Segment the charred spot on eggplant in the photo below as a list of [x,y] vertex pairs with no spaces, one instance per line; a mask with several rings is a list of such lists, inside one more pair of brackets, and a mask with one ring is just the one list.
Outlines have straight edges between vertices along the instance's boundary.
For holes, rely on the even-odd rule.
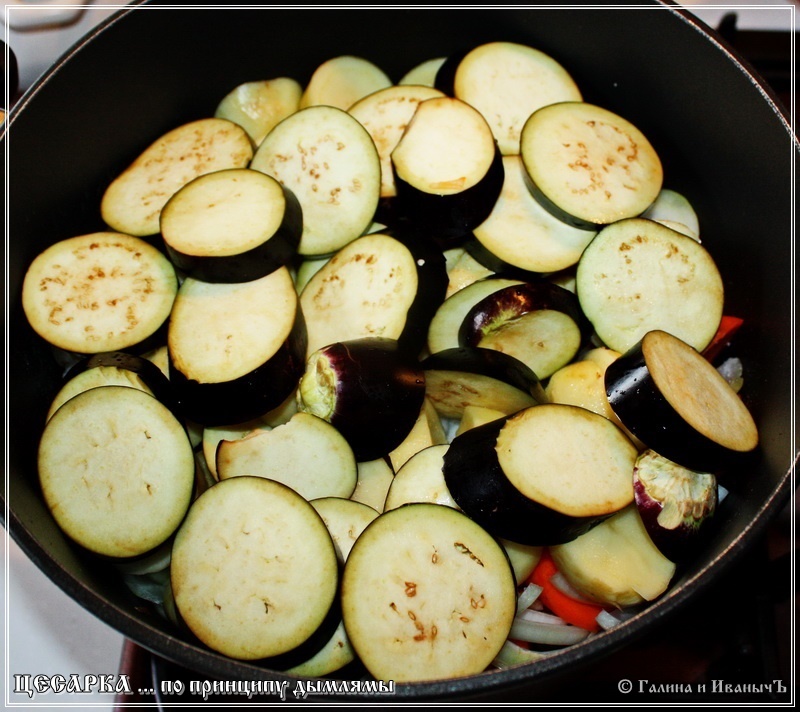
[[651,450],[646,450],[639,455],[634,466],[633,479],[635,502],[643,522],[653,542],[668,559],[677,562],[683,558],[688,548],[695,539],[703,523],[714,514],[718,503],[718,490],[716,476],[710,473],[698,472],[679,465]]
[[425,375],[416,360],[406,355],[396,340],[380,337],[365,337],[328,345],[314,352],[307,361],[305,371],[300,380],[298,395],[299,409],[317,416],[329,422],[337,428],[348,442],[359,462],[373,460],[384,456],[400,445],[415,424],[423,404],[425,395]]

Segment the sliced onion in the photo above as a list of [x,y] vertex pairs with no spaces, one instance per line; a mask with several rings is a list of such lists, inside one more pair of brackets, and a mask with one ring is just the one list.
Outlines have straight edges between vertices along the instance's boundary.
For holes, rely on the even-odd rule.
[[580,602],[596,604],[596,602],[587,598],[577,591],[561,572],[557,572],[550,578],[550,582],[561,592],[573,599]]
[[542,587],[536,584],[530,583],[519,593],[517,607],[517,614],[519,614],[530,607],[538,598],[542,591]]
[[507,640],[491,664],[498,669],[506,669],[518,665],[533,662],[540,660],[549,654],[527,649],[511,641]]
[[524,620],[551,625],[567,625],[567,622],[555,614],[529,609],[521,612],[517,617]]
[[551,623],[540,623],[517,617],[513,623],[508,637],[521,641],[546,645],[565,646],[577,643],[589,636],[589,631],[570,625],[555,625]]
[[596,618],[598,625],[604,630],[609,630],[622,622],[622,620],[609,611],[603,610],[598,615]]

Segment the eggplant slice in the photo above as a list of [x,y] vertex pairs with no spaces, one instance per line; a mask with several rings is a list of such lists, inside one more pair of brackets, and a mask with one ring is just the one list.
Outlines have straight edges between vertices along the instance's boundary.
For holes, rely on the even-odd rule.
[[717,474],[756,449],[759,443],[759,433],[753,418],[744,402],[723,377],[697,350],[677,337],[664,331],[656,330],[647,333],[637,345],[607,367],[605,378],[607,394],[610,405],[625,427],[650,448],[667,458],[690,469]]
[[451,495],[461,509],[494,535],[525,545],[542,546],[570,541],[634,501],[632,475],[637,449],[618,427],[603,417],[580,407],[557,404],[544,404],[527,408],[515,414],[466,431],[454,439],[444,457],[444,476]]

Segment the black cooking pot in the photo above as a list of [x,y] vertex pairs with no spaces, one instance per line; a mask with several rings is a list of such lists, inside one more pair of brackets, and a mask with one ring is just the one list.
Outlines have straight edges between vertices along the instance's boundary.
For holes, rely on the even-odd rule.
[[56,240],[104,228],[98,210],[104,187],[154,139],[182,122],[211,115],[220,99],[240,82],[289,75],[304,83],[319,63],[339,54],[356,54],[376,62],[395,80],[418,62],[499,38],[530,44],[556,57],[572,74],[588,100],[617,112],[637,125],[656,147],[664,163],[665,185],[689,196],[699,216],[703,241],[718,262],[727,290],[726,312],[745,318],[736,347],[745,371],[744,396],[759,425],[763,441],[756,457],[725,483],[729,492],[704,538],[661,599],[619,627],[529,666],[450,681],[399,685],[396,699],[535,699],[538,686],[626,645],[678,611],[722,572],[758,537],[789,497],[796,431],[792,418],[792,311],[793,171],[798,149],[785,112],[770,89],[712,32],[674,6],[655,2],[639,8],[397,9],[174,8],[155,2],[122,10],[65,55],[19,102],[7,123],[8,185],[9,461],[6,527],[27,555],[71,597],[121,633],[161,657],[207,676],[245,680],[287,678],[257,665],[230,660],[191,642],[159,615],[146,613],[111,568],[85,556],[65,539],[46,510],[38,490],[35,454],[45,412],[63,371],[50,350],[28,327],[20,306],[21,279],[34,256]]

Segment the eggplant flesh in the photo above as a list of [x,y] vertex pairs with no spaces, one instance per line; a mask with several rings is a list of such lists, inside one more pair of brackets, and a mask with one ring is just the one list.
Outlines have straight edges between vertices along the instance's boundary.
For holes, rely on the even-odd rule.
[[718,490],[716,476],[710,473],[697,472],[681,466],[651,450],[647,450],[639,455],[634,467],[634,495],[637,508],[650,537],[661,552],[674,562],[685,556],[687,547],[697,535],[702,524],[714,514],[718,501]]
[[320,417],[337,427],[350,445],[359,462],[373,460],[385,456],[400,445],[414,426],[424,402],[425,392],[425,375],[415,360],[407,356],[396,340],[380,337],[364,337],[330,344],[313,353],[308,360],[298,388],[298,405],[300,410]]

